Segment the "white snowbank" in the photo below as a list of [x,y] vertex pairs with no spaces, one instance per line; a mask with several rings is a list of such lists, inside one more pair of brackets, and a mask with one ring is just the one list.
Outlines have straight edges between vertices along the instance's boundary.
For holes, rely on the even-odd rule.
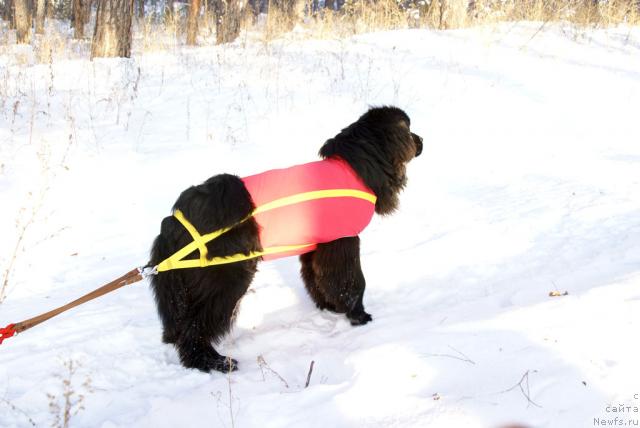
[[[180,190],[220,172],[246,174],[315,159],[318,147],[372,105],[396,104],[411,114],[413,130],[425,138],[425,153],[409,166],[410,180],[397,215],[375,221],[363,234],[363,265],[368,284],[364,302],[375,322],[353,329],[342,316],[316,310],[299,281],[296,259],[265,263],[241,306],[236,327],[219,349],[240,361],[239,372],[206,374],[182,368],[172,347],[160,343],[160,326],[147,284],[134,285],[85,305],[7,341],[0,348],[0,427],[49,426],[64,409],[65,362],[74,364],[71,426],[94,427],[285,427],[487,427],[516,422],[538,427],[589,427],[616,417],[638,424],[639,397],[640,259],[640,34],[636,28],[579,32],[557,26],[538,31],[540,24],[512,24],[489,28],[441,32],[413,30],[368,34],[344,40],[285,41],[183,49],[176,54],[137,55],[133,60],[65,61],[26,67],[2,59],[0,138],[0,268],[8,267],[23,227],[28,223],[11,270],[6,300],[0,306],[0,325],[16,322],[61,305],[146,262],[148,248]],[[304,387],[311,361],[316,362],[308,389]],[[568,296],[549,298],[552,290],[568,291]]]

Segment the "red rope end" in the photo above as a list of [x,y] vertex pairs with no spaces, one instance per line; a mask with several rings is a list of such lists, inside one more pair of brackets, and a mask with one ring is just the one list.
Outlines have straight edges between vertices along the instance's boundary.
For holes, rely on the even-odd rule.
[[14,329],[15,324],[10,324],[4,328],[0,328],[0,344],[2,344],[3,340],[7,339],[15,335],[17,333]]

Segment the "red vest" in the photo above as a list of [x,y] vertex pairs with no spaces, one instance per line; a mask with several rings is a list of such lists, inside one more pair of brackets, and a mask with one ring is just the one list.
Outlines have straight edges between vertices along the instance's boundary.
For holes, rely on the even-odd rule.
[[[260,242],[264,249],[273,247],[314,244],[305,248],[262,256],[267,260],[306,253],[315,249],[317,244],[329,242],[339,238],[357,236],[369,223],[375,210],[375,195],[359,178],[347,162],[340,159],[328,159],[281,169],[277,169],[242,178],[258,210],[254,217],[260,228]],[[261,212],[261,208],[274,201],[300,194],[314,195],[308,200],[304,200],[276,208]],[[337,189],[346,190],[345,192],[318,192]]]

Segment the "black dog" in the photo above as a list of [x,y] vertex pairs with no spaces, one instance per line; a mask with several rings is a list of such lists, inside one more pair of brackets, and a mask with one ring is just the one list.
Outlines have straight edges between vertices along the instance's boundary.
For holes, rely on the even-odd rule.
[[[237,369],[237,361],[220,355],[211,345],[230,330],[237,304],[248,288],[256,271],[258,258],[233,263],[203,268],[181,269],[162,272],[152,278],[151,282],[163,328],[163,342],[176,345],[182,364],[186,367],[207,371],[213,370],[228,371]],[[406,183],[406,164],[422,152],[422,138],[410,131],[410,120],[406,113],[396,107],[381,107],[371,109],[320,148],[320,156],[325,159],[340,158],[347,162],[360,179],[376,195],[375,212],[383,215],[392,213],[398,207],[398,195]],[[258,224],[254,218],[246,219],[253,211],[255,207],[250,194],[240,178],[234,175],[223,174],[212,177],[202,184],[190,187],[181,194],[172,210],[180,210],[196,229],[202,234],[233,226],[228,232],[207,244],[207,255],[222,256],[262,251]],[[350,236],[317,245],[315,250],[301,255],[301,276],[310,295],[319,308],[345,314],[353,325],[362,325],[372,320],[371,316],[364,310],[363,301],[365,281],[360,265],[358,236]],[[163,219],[160,233],[152,247],[150,265],[155,266],[191,242],[193,238],[175,216]],[[197,258],[197,251],[189,258]]]

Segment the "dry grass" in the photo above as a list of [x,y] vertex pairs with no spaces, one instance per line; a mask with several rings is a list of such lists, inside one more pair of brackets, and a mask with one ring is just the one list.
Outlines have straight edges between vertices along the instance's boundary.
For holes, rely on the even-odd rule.
[[34,45],[34,54],[36,62],[46,64],[52,63],[54,59],[68,58],[69,51],[78,51],[77,46],[83,42],[72,39],[51,26],[47,26],[44,35],[35,35],[36,39]]
[[305,4],[303,2],[299,2],[289,9],[281,6],[281,2],[273,0],[269,0],[269,12],[266,16],[265,22],[260,26],[260,30],[262,33],[262,39],[267,42],[279,38],[290,31],[300,22],[304,19],[304,15],[300,8]]
[[[295,37],[334,38],[381,30],[411,28],[453,29],[495,24],[502,22],[529,21],[570,23],[578,28],[605,28],[620,25],[640,25],[640,0],[512,0],[346,0],[340,12],[322,8],[313,10],[313,0],[297,0],[290,3],[285,0],[269,0],[269,14],[255,17],[249,7],[243,8],[241,20],[243,28],[266,43],[284,36],[292,37],[292,30],[296,28]],[[15,43],[15,31],[0,31],[0,54],[12,52],[16,64],[50,63],[55,59],[69,58],[70,51],[80,58],[90,46],[90,37],[80,41],[72,40],[65,28],[67,24],[56,20],[48,22],[45,36],[36,36],[31,43],[32,51],[16,51],[11,48]],[[175,14],[151,15],[138,22],[134,29],[135,52],[174,51],[185,43],[186,10],[178,10]],[[202,45],[215,44],[215,17],[210,10],[200,15],[198,43]]]
[[179,43],[185,36],[186,21],[181,14],[167,14],[160,19],[154,16],[148,16],[134,25],[134,47],[145,52],[172,51],[175,50]]
[[53,422],[51,426],[57,428],[68,428],[71,424],[71,419],[84,409],[84,402],[86,394],[94,392],[91,385],[91,378],[87,376],[82,384],[78,385],[77,376],[77,372],[81,365],[78,361],[70,359],[63,363],[64,367],[63,373],[55,376],[62,382],[61,390],[58,394],[48,393],[47,395],[49,402],[49,411],[53,418]]
[[455,29],[497,24],[501,22],[530,21],[568,23],[580,28],[606,28],[622,24],[631,25],[640,25],[640,0],[601,0],[597,4],[592,0],[387,0],[347,0],[340,11],[321,9],[311,13],[311,0],[299,0],[292,13],[286,14],[280,8],[274,7],[261,25],[249,25],[248,30],[262,34],[262,39],[267,42],[281,37],[295,27],[299,29],[296,34],[304,37],[323,38],[334,38],[382,30],[412,28]]
[[581,26],[607,27],[612,25],[625,24],[637,25],[640,21],[640,3],[636,0],[611,0],[595,2],[591,0],[527,0],[523,1],[511,0],[484,0],[476,2],[476,6],[473,12],[472,22],[485,23],[504,21],[519,21],[523,20],[536,21],[569,22]]

